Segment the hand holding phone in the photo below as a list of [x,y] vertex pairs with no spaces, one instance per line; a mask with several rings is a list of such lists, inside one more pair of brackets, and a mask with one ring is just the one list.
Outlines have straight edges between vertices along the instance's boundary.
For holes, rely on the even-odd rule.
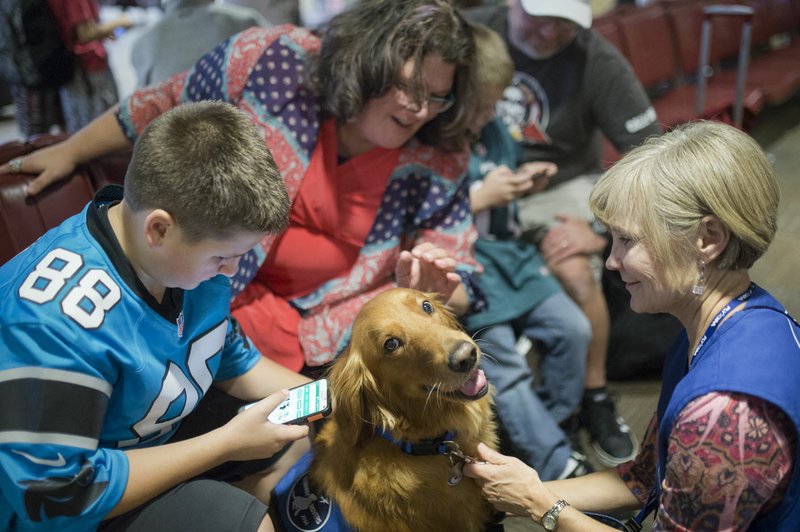
[[524,196],[526,196],[543,191],[549,183],[550,178],[557,172],[557,167],[554,163],[546,162],[529,162],[519,166],[515,174],[519,176],[525,176],[531,180],[531,186],[526,191]]
[[[330,397],[327,379],[322,378],[296,387],[289,390],[289,396],[274,410],[267,417],[268,421],[278,424],[306,424],[328,416],[331,412]],[[241,408],[240,411],[247,409],[255,403],[251,403]]]

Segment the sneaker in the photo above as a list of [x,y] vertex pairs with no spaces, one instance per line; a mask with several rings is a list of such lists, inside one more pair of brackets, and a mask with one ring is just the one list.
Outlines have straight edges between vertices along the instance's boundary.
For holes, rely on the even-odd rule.
[[581,453],[576,451],[572,451],[565,467],[563,471],[556,480],[561,480],[570,478],[574,478],[586,475],[594,471],[586,456]]
[[605,389],[594,392],[587,392],[583,400],[580,415],[580,421],[587,429],[591,438],[591,444],[600,462],[609,467],[613,467],[633,459],[638,451],[638,442],[623,419],[617,412],[613,401]]

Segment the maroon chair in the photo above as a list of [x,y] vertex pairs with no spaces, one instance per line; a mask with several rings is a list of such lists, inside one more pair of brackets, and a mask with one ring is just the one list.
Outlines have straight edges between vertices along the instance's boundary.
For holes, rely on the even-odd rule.
[[[676,58],[676,50],[673,36],[664,6],[656,4],[630,11],[618,17],[620,31],[627,55],[635,74],[650,95],[662,126],[669,128],[696,118],[694,111],[695,88],[683,83]],[[709,111],[710,115],[719,109]]]
[[[733,111],[738,101],[745,116],[740,118],[737,125],[741,127],[743,122],[750,122],[765,106],[765,96],[761,87],[751,84],[745,85],[741,94],[737,93],[736,75],[724,77],[716,75],[722,71],[722,65],[727,61],[735,64],[742,44],[742,28],[747,16],[715,16],[708,18],[704,10],[716,4],[708,1],[689,2],[664,2],[677,51],[679,75],[685,81],[691,83],[690,98],[682,97],[680,103],[695,106],[693,118],[711,118],[731,123],[737,122]],[[710,39],[705,57],[701,59],[703,26],[705,19],[710,21]],[[703,104],[702,108],[697,109],[698,98],[696,82],[703,80],[701,97]],[[701,61],[704,65],[703,76],[699,76]],[[745,63],[741,68],[748,68]]]
[[[754,9],[753,22],[752,52],[747,73],[747,87],[757,88],[763,92],[767,104],[778,105],[787,101],[795,94],[800,86],[800,39],[789,40],[788,44],[776,50],[771,43],[774,37],[787,37],[797,33],[798,24],[791,6],[783,0],[756,0],[749,5]],[[728,70],[718,73],[719,80],[730,83],[737,76],[734,71]],[[800,9],[800,2],[796,2],[798,9]]]
[[[59,225],[65,219],[79,212],[91,199],[98,188],[106,184],[123,182],[130,153],[122,153],[117,155],[102,158],[80,167],[68,178],[54,183],[35,196],[26,196],[25,189],[34,176],[20,173],[0,175],[0,264],[4,264],[35,241],[48,230]],[[24,141],[13,141],[0,145],[0,165],[16,157],[23,157],[33,151],[64,139],[64,136],[40,135]]]
[[602,16],[597,18],[592,21],[592,29],[601,35],[619,50],[623,55],[627,57],[627,52],[620,31],[618,20],[617,20],[620,12],[613,10]]

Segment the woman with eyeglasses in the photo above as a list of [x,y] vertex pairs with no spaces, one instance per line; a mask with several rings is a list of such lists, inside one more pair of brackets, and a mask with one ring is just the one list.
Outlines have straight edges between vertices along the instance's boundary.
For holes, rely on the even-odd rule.
[[296,371],[329,363],[348,343],[350,324],[363,303],[382,290],[398,285],[434,292],[458,314],[481,307],[483,299],[473,287],[475,231],[472,226],[465,175],[467,159],[465,127],[473,100],[469,77],[474,45],[470,31],[449,0],[364,0],[331,20],[321,38],[305,29],[286,25],[275,28],[251,28],[220,44],[189,69],[162,84],[142,89],[65,141],[15,161],[15,169],[38,174],[27,191],[33,195],[86,161],[129,145],[153,118],[182,102],[212,99],[227,101],[244,111],[259,126],[282,174],[292,203],[290,227],[282,234],[264,240],[259,247],[243,257],[233,283],[235,317],[262,354]]

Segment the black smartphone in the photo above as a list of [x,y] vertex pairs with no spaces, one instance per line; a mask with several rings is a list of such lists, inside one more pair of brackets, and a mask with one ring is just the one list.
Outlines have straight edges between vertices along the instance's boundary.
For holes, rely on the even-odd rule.
[[[327,417],[331,412],[330,396],[327,379],[322,378],[296,387],[289,390],[289,396],[274,410],[267,416],[270,422],[278,424],[306,424]],[[242,411],[256,403],[251,403],[241,408]]]

